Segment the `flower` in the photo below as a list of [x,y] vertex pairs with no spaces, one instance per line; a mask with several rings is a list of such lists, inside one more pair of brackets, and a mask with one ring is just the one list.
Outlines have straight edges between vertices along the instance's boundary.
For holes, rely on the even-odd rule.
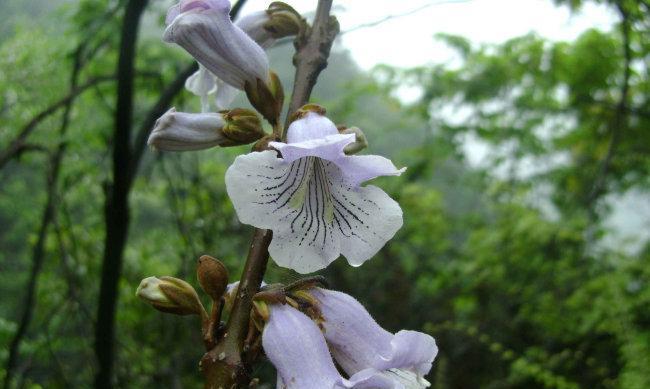
[[224,147],[251,143],[264,135],[259,118],[253,111],[242,109],[236,109],[222,113],[202,113],[198,114],[179,112],[172,108],[158,119],[148,139],[148,144],[160,150],[169,151],[182,151],[199,150],[219,146]]
[[163,37],[165,41],[178,44],[191,54],[197,61],[213,74],[226,83],[238,89],[243,90],[247,81],[255,86],[257,79],[267,82],[269,75],[269,66],[268,59],[263,49],[239,27],[232,23],[229,15],[230,9],[230,4],[228,0],[183,0],[168,10],[167,20],[168,24]]
[[[225,83],[215,76],[202,65],[199,63],[199,69],[186,80],[185,88],[201,98],[202,112],[210,112],[210,95],[215,95],[216,110],[226,109],[232,102],[236,96],[237,89]],[[267,30],[263,26],[271,20],[267,11],[257,11],[244,16],[236,21],[235,25],[241,29],[262,48],[266,49],[272,46],[277,39]],[[168,20],[167,25],[171,23],[175,17],[179,15],[180,2],[168,14]]]
[[226,173],[227,190],[241,222],[273,231],[273,237],[269,250],[271,257],[280,265],[304,274],[324,268],[342,254],[352,266],[358,266],[373,256],[396,232],[402,226],[402,212],[398,204],[380,189],[372,185],[360,186],[364,181],[383,175],[400,175],[405,169],[397,169],[388,159],[378,156],[346,156],[342,150],[356,139],[354,134],[339,134],[334,124],[324,116],[314,112],[309,112],[293,122],[288,129],[288,143],[270,142],[269,144],[281,153],[281,157],[274,151],[255,152],[237,157]]
[[204,149],[227,143],[230,140],[223,134],[223,128],[226,124],[225,120],[221,114],[215,113],[205,113],[197,114],[178,112],[173,107],[158,119],[148,139],[148,144],[160,150],[171,151],[183,151]]
[[270,306],[270,313],[268,321],[263,329],[262,342],[265,353],[278,371],[277,388],[301,388],[325,389],[342,388],[393,388],[391,381],[371,368],[353,375],[348,379],[343,378],[338,372],[330,356],[326,342],[317,325],[307,316],[301,312],[287,305],[276,304]]
[[361,304],[354,298],[344,293],[315,287],[310,293],[317,299],[323,322],[324,336],[334,358],[346,373],[352,375],[369,368],[375,369],[382,372],[383,376],[406,388],[424,388],[430,385],[423,377],[430,371],[434,359],[438,351],[435,341],[431,336],[420,332],[403,330],[393,334],[380,327]]

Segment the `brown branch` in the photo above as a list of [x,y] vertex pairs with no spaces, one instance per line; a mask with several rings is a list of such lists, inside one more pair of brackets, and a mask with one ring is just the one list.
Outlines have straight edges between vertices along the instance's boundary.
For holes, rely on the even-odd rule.
[[40,123],[55,113],[60,109],[67,106],[81,94],[88,89],[97,85],[103,82],[114,80],[114,76],[101,76],[93,78],[71,90],[67,95],[53,103],[49,106],[34,116],[28,123],[23,126],[16,137],[5,149],[0,152],[0,170],[12,159],[19,155],[24,149],[24,145],[28,137]]
[[[250,362],[247,358],[245,340],[249,330],[253,296],[258,292],[265,272],[269,256],[268,250],[272,237],[272,231],[255,228],[248,255],[224,335],[213,349],[206,353],[201,362],[201,367],[205,377],[205,389],[240,387],[247,387],[250,381]],[[332,0],[319,0],[313,26],[296,39],[294,61],[296,72],[293,92],[285,127],[289,124],[289,116],[297,109],[307,103],[320,72],[327,66],[327,60],[333,41],[339,30],[338,22],[330,14]]]
[[304,33],[298,36],[294,44],[296,48],[296,52],[293,58],[293,62],[296,68],[292,97],[289,107],[285,124],[285,131],[289,124],[292,113],[308,102],[314,86],[321,71],[326,68],[329,55],[334,39],[339,31],[339,25],[337,20],[329,15],[332,4],[332,0],[319,0],[316,11],[313,26]]

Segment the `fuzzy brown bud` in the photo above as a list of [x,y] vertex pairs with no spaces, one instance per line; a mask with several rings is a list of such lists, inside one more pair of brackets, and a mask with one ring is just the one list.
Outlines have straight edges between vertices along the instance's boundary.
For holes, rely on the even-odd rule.
[[213,301],[220,301],[226,290],[228,282],[228,271],[221,261],[208,255],[204,255],[199,258],[197,266],[197,278],[202,289],[210,296]]

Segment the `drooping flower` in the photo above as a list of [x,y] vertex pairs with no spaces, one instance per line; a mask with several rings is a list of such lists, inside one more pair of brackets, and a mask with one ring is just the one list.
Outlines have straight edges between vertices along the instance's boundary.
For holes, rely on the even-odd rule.
[[367,369],[354,374],[348,379],[341,377],[333,362],[323,335],[316,324],[303,313],[287,305],[276,304],[271,306],[269,318],[263,330],[262,342],[265,353],[278,371],[277,389],[302,389],[306,388],[317,389],[362,388],[388,389],[395,387],[389,379],[373,369]]
[[264,135],[259,118],[251,111],[240,109],[231,110],[225,113],[201,113],[197,114],[191,113],[178,112],[173,107],[158,119],[148,139],[148,144],[160,150],[169,151],[184,151],[199,150],[219,146],[224,147],[250,143]]
[[241,222],[273,231],[273,239],[269,248],[270,255],[279,265],[304,273],[312,272],[323,268],[343,254],[351,265],[358,266],[373,256],[396,232],[402,226],[402,211],[398,204],[380,189],[372,185],[360,186],[364,181],[380,176],[401,174],[405,169],[397,169],[390,160],[379,156],[346,156],[343,149],[355,140],[355,134],[340,134],[334,124],[324,116],[315,112],[307,112],[305,116],[293,122],[288,129],[287,143],[273,142],[269,144],[281,153],[281,157],[274,151],[255,152],[238,157],[226,173],[227,190]]
[[[215,76],[201,64],[199,64],[199,69],[187,79],[185,85],[186,89],[201,98],[202,113],[211,111],[210,96],[215,95],[215,107],[217,111],[228,108],[236,96],[238,90],[230,85],[225,83]],[[246,15],[238,19],[234,24],[241,29],[262,48],[266,49],[272,46],[276,41],[275,36],[263,26],[271,20],[268,11],[258,11]],[[171,23],[175,17],[179,15],[180,3],[170,9],[167,25]]]
[[383,376],[404,387],[416,389],[428,387],[429,383],[423,378],[430,370],[438,349],[434,339],[429,335],[415,331],[402,330],[393,335],[379,326],[363,306],[354,298],[344,293],[315,287],[310,293],[319,301],[318,305],[323,319],[324,336],[336,361],[346,373],[352,375],[369,368],[375,369],[382,372]]
[[243,90],[247,81],[255,86],[257,79],[267,82],[269,75],[269,63],[263,48],[252,39],[239,27],[232,23],[229,15],[231,3],[227,0],[183,0],[168,10],[167,21],[168,25],[163,36],[164,41],[178,44],[191,54],[200,64],[221,80],[235,88]]

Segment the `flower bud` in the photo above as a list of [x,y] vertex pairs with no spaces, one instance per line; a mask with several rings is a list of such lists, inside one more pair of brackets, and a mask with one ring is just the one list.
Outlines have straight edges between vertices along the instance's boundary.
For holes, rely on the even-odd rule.
[[148,140],[148,144],[160,150],[169,151],[184,151],[204,149],[220,145],[227,146],[231,143],[228,138],[224,136],[222,129],[226,123],[222,115],[217,113],[207,113],[195,114],[179,112],[172,108],[158,119]]
[[254,111],[246,109],[237,108],[224,113],[224,117],[226,124],[223,129],[223,133],[229,140],[235,144],[247,144],[262,138],[265,134],[260,119]]
[[149,277],[142,280],[136,291],[136,296],[150,304],[156,309],[163,312],[179,315],[196,315],[207,316],[195,290],[191,285],[184,281],[173,277],[164,276],[162,277]]
[[204,291],[210,296],[213,301],[220,301],[226,290],[228,282],[228,271],[221,261],[212,257],[207,255],[204,255],[199,258],[197,268],[197,276],[199,283]]
[[345,146],[344,151],[345,155],[350,155],[355,154],[364,149],[368,147],[368,142],[366,137],[362,130],[357,127],[352,127],[348,128],[342,127],[337,128],[341,134],[355,134],[355,141]]
[[267,12],[269,16],[269,21],[264,24],[264,29],[272,36],[276,39],[278,39],[289,36],[298,35],[307,25],[305,20],[294,8],[287,4],[282,2],[274,2],[269,5]]
[[231,86],[243,90],[246,82],[252,83],[259,79],[266,83],[268,78],[269,68],[268,59],[264,50],[239,27],[232,23],[229,15],[230,5],[229,0],[182,0],[177,7],[172,7],[168,14],[169,24],[162,38],[166,41],[175,43],[182,47],[213,74]]
[[280,116],[284,100],[284,93],[280,78],[273,72],[269,72],[268,83],[258,78],[255,83],[246,82],[244,89],[248,99],[252,106],[258,111],[272,124],[276,124]]

